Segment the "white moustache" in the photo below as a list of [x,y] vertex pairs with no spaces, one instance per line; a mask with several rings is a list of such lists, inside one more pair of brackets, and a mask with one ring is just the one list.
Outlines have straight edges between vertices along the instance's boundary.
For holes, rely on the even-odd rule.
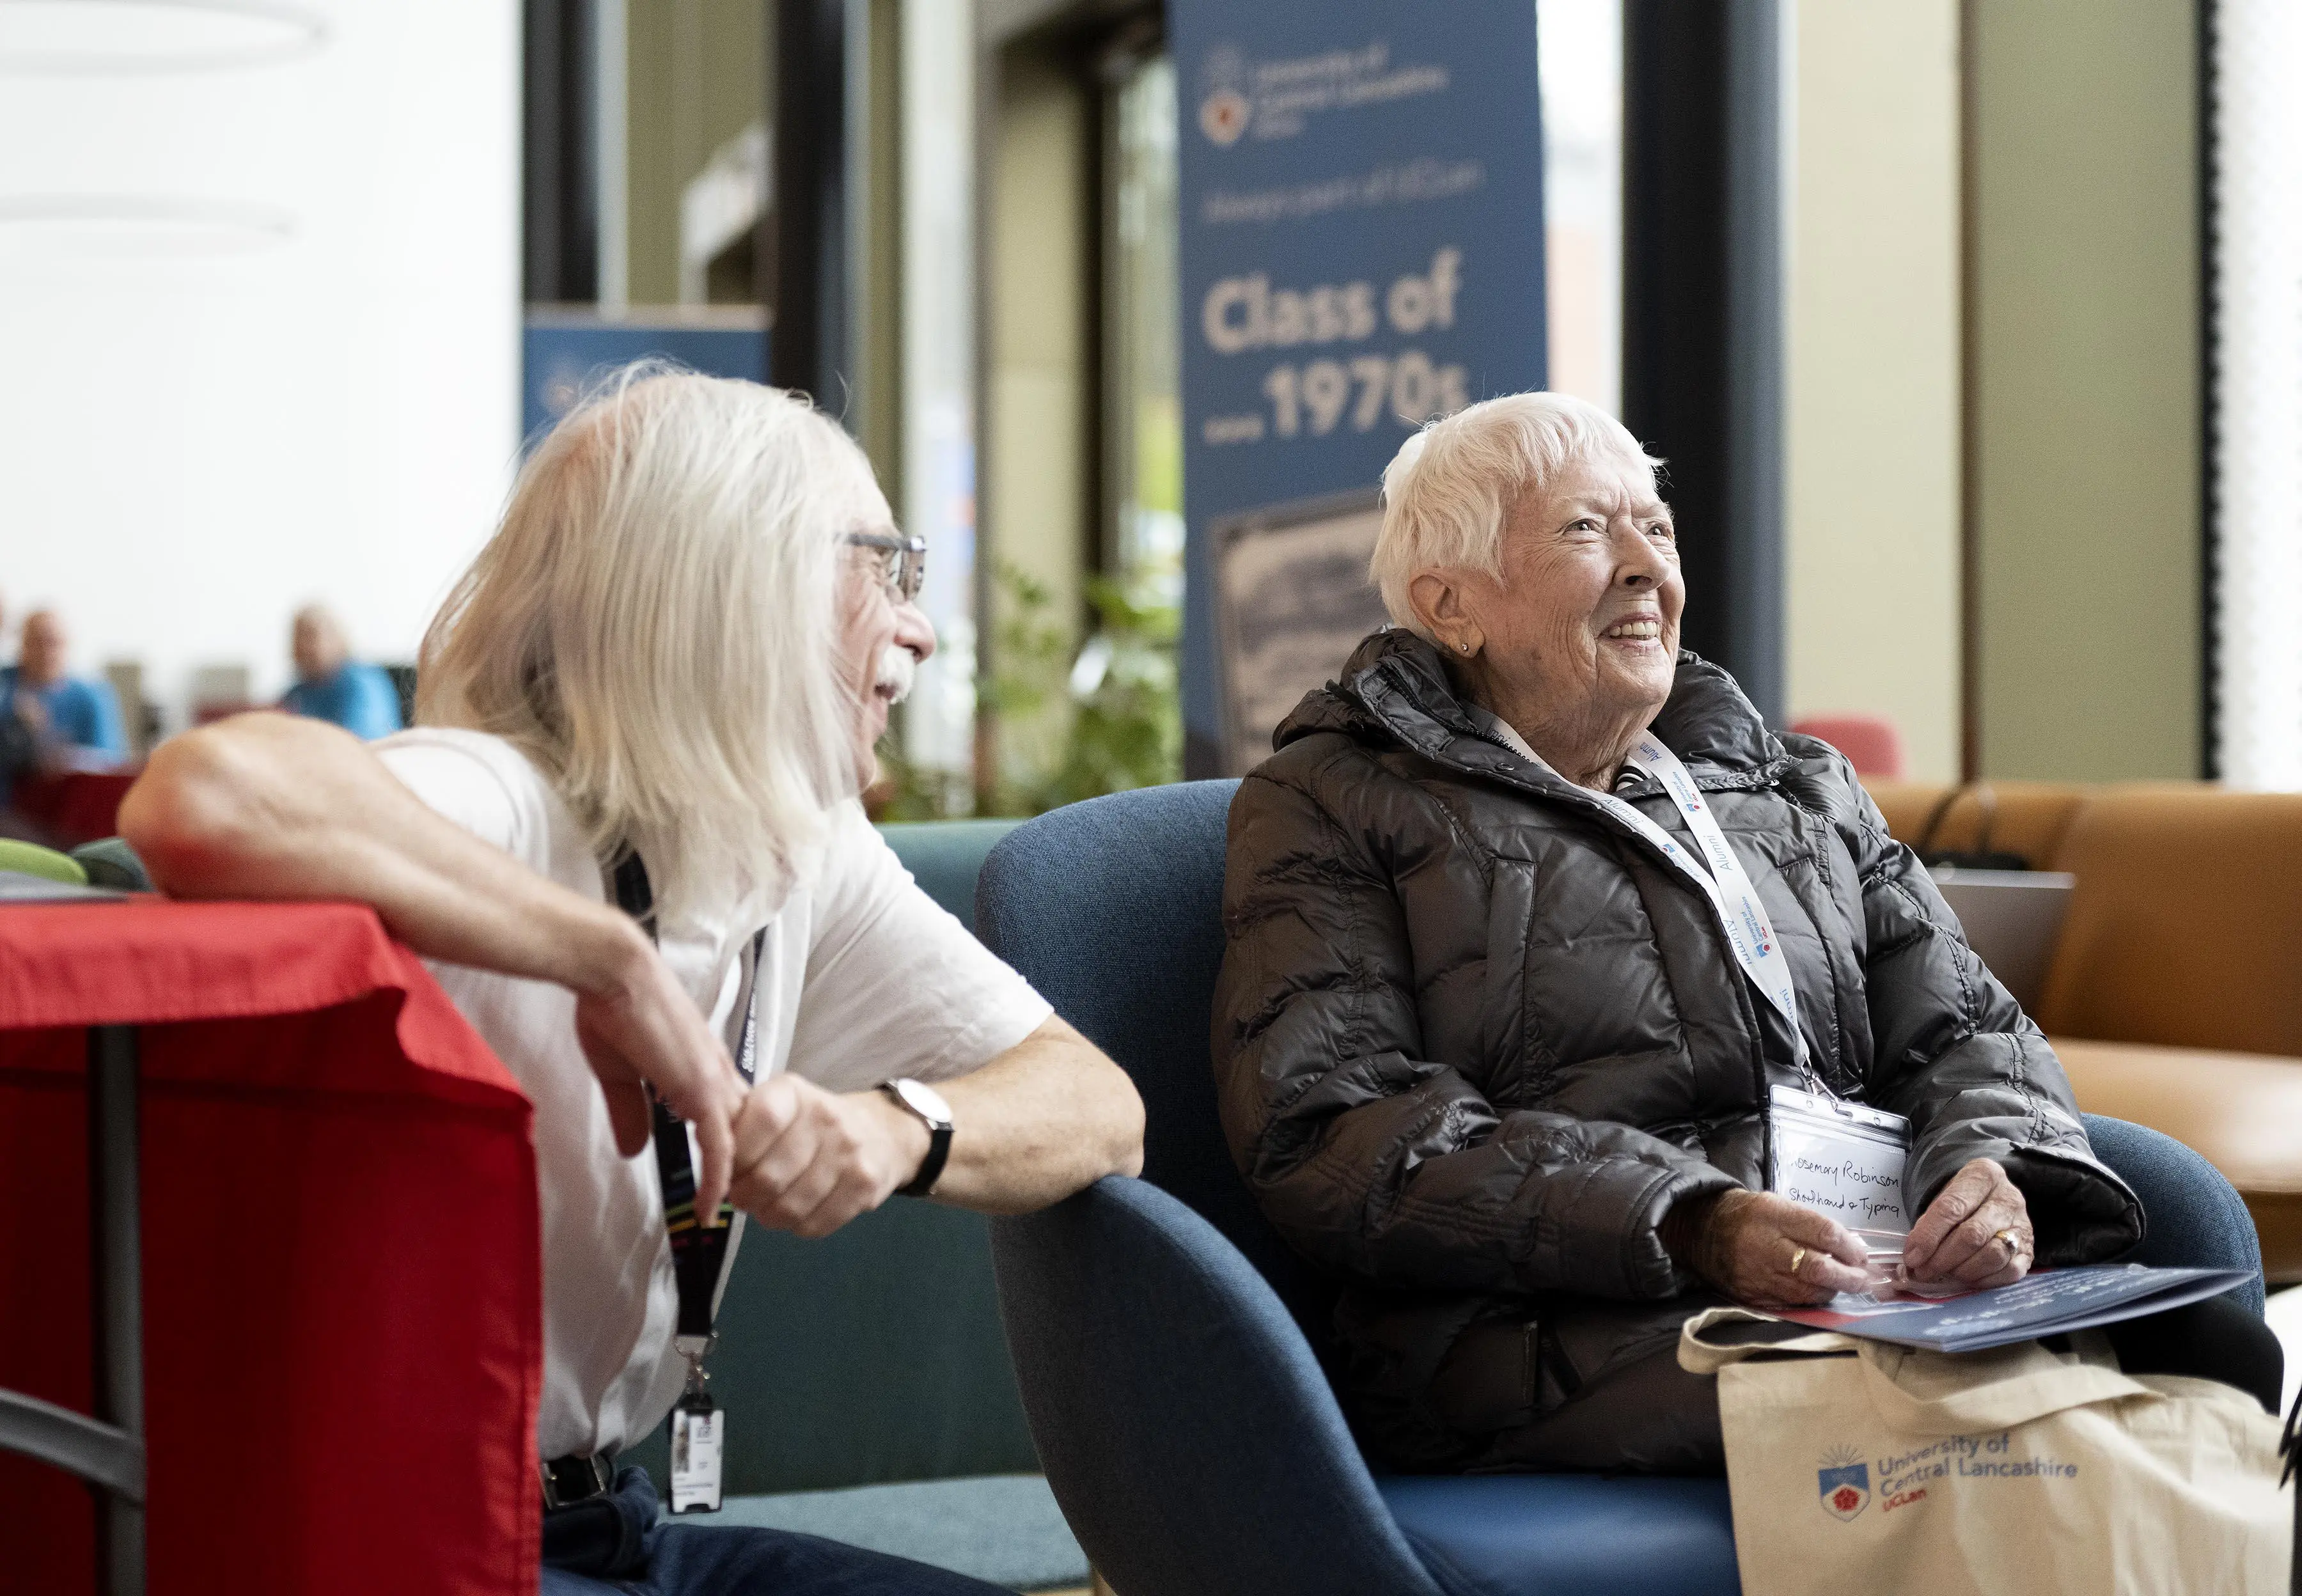
[[881,654],[875,679],[875,687],[888,693],[892,702],[901,702],[908,697],[915,684],[918,660],[909,649],[891,643]]

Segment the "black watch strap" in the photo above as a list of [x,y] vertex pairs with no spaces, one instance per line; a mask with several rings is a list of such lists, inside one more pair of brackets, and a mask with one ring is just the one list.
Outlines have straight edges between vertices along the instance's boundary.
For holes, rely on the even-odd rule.
[[946,1163],[953,1134],[952,1127],[948,1123],[930,1125],[930,1148],[913,1180],[898,1190],[896,1195],[910,1197],[926,1197],[931,1192]]
[[909,1099],[902,1088],[903,1082],[892,1081],[882,1083],[879,1090],[926,1124],[930,1133],[930,1147],[912,1180],[896,1190],[895,1196],[925,1197],[931,1192],[947,1161],[954,1128],[949,1119],[934,1115]]

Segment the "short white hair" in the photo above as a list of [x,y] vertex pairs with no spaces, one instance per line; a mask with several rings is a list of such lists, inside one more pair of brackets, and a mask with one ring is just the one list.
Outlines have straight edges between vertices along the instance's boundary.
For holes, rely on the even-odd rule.
[[669,920],[706,903],[772,906],[789,886],[795,853],[821,836],[827,810],[856,791],[853,691],[837,668],[836,600],[843,533],[873,510],[871,471],[857,446],[803,398],[745,382],[702,376],[657,360],[613,373],[544,437],[520,470],[498,529],[432,621],[420,652],[416,718],[497,735],[517,745],[543,769],[604,861],[643,844],[658,903]]
[[1486,399],[1430,424],[1402,444],[1382,475],[1383,519],[1369,569],[1393,625],[1429,638],[1410,601],[1409,586],[1416,574],[1435,567],[1469,568],[1500,576],[1502,527],[1514,507],[1528,491],[1540,491],[1570,462],[1609,459],[1643,470],[1651,487],[1659,464],[1617,419],[1586,400],[1555,391],[1530,391]]

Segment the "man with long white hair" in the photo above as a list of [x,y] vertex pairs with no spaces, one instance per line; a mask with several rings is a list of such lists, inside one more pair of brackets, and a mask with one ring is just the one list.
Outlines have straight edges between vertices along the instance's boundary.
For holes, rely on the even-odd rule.
[[858,804],[892,705],[936,642],[914,601],[923,546],[899,535],[860,449],[802,399],[756,385],[642,366],[613,380],[546,437],[522,469],[500,528],[433,622],[419,659],[418,728],[370,746],[324,723],[271,714],[234,718],[164,743],[122,809],[121,826],[164,889],[181,896],[363,900],[417,953],[534,1100],[544,1252],[545,1380],[539,1414],[546,1596],[624,1589],[673,1593],[985,1591],[959,1575],[777,1531],[659,1525],[652,1483],[613,1457],[672,1417],[674,1511],[716,1504],[722,1424],[700,1380],[715,1294],[742,1222],[697,1224],[728,1202],[758,1222],[816,1238],[901,1192],[989,1212],[1029,1211],[1140,1163],[1142,1107],[1126,1077],[913,884]]

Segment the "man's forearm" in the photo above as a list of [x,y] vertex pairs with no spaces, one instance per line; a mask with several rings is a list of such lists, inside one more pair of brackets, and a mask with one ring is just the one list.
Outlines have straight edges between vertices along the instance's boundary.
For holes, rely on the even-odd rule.
[[393,934],[424,956],[604,994],[630,978],[645,941],[621,914],[548,880],[433,811],[396,779],[375,755],[339,728],[307,719],[259,713],[236,718],[164,743],[122,804],[120,827],[161,887],[178,897],[274,900],[345,898],[373,904]]
[[1063,1021],[1052,1018],[1023,1043],[965,1077],[938,1084],[937,1089],[951,1105],[955,1129],[950,1155],[933,1195],[942,1202],[989,1214],[1025,1213],[1047,1205],[1111,1173],[1138,1174],[1142,1162],[1143,1108],[1125,1072]]
[[346,898],[372,904],[395,936],[430,959],[563,985],[576,994],[576,1037],[603,1091],[618,1147],[629,1157],[646,1147],[651,1124],[643,1082],[693,1124],[702,1155],[697,1199],[706,1213],[715,1208],[728,1182],[734,1118],[743,1101],[742,1082],[698,1007],[631,920],[614,908],[556,883],[429,809],[355,737],[318,722],[265,712],[234,718],[164,743],[122,804],[121,828],[161,886],[180,897],[282,899]]

